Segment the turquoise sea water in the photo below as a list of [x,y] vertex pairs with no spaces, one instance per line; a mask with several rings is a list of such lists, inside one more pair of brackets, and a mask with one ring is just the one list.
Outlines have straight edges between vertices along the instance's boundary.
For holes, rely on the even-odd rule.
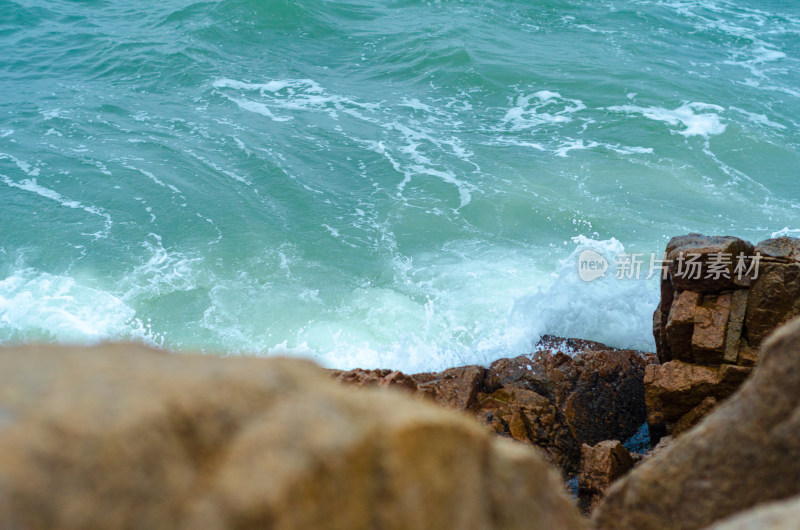
[[528,352],[542,333],[554,333],[644,349],[652,348],[651,315],[657,301],[656,280],[616,280],[612,274],[588,284],[577,279],[574,257],[581,248],[658,254],[670,237],[691,231],[735,235],[755,241],[800,230],[800,3],[793,0],[532,0],[398,1],[161,0],[0,0],[0,343],[40,340],[68,342],[132,339],[176,349],[309,356],[331,367],[393,367],[416,372]]

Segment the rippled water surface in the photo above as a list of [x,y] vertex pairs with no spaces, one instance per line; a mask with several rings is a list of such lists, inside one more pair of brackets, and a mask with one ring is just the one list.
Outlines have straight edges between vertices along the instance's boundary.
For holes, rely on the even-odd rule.
[[543,332],[582,337],[622,346],[652,349],[651,314],[657,301],[655,280],[577,279],[575,253],[588,246],[604,252],[661,252],[669,237],[691,231],[735,235],[753,240],[800,231],[800,4],[793,1],[698,0],[374,1],[183,0],[133,1],[0,0],[0,342],[133,339],[177,349],[310,356],[327,365],[434,369],[527,352]]

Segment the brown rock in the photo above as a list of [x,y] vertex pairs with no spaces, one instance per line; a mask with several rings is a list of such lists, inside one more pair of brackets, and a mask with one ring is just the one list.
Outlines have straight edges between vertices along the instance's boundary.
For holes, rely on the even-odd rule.
[[580,503],[585,513],[590,512],[600,499],[602,495],[611,484],[630,470],[634,465],[634,461],[628,450],[618,440],[606,440],[592,446],[583,443],[581,453],[581,470],[578,483]]
[[756,246],[755,251],[759,253],[764,260],[779,260],[787,263],[796,262],[800,262],[800,239],[789,237],[778,237],[780,238],[769,239],[761,242]]
[[663,363],[673,360],[671,349],[668,343],[666,329],[668,315],[662,311],[663,301],[660,301],[653,315],[653,330],[656,347],[656,354],[658,362]]
[[730,314],[728,319],[723,358],[724,363],[735,364],[738,362],[738,355],[742,345],[741,339],[746,312],[749,290],[737,290],[732,292],[730,306]]
[[677,360],[661,365],[648,365],[645,370],[644,383],[648,422],[652,439],[656,441],[664,434],[671,433],[675,423],[710,396],[719,402],[732,394],[750,374],[751,368],[734,365],[724,365],[713,367],[684,363]]
[[737,361],[741,366],[752,367],[756,365],[758,361],[758,349],[752,347],[747,344],[746,341],[742,341],[738,354]]
[[626,439],[634,434],[645,420],[644,389],[642,382],[645,364],[656,359],[631,350],[616,350],[591,341],[546,337],[545,342],[566,351],[576,348],[588,348],[573,355],[557,352],[543,351],[533,355],[495,361],[488,370],[478,366],[454,368],[438,373],[422,373],[409,376],[387,370],[371,370],[331,371],[335,378],[347,384],[399,388],[425,397],[447,407],[465,411],[476,416],[494,432],[541,448],[552,462],[569,474],[578,473],[580,462],[580,448],[582,443],[594,444],[605,439]]
[[646,367],[644,379],[645,393],[648,414],[659,413],[659,421],[648,421],[652,425],[665,422],[674,422],[701,402],[707,396],[714,392],[714,387],[719,383],[719,370],[714,368],[690,364],[679,361],[672,361],[662,365],[650,365]]
[[[741,254],[752,256],[754,252],[752,244],[735,237],[727,236],[706,236],[699,234],[690,234],[671,239],[666,248],[665,256],[668,261],[668,276],[674,288],[679,291],[689,290],[701,293],[717,293],[721,291],[749,286],[749,278],[743,276],[740,280],[736,271],[737,257]],[[719,269],[725,273],[719,275],[713,274],[708,264],[715,261],[725,261],[727,265]]]
[[724,361],[726,346],[725,342],[728,335],[728,321],[730,316],[732,295],[729,291],[716,295],[704,295],[701,303],[695,308],[694,319],[694,329],[691,341],[691,347],[693,354],[694,362],[701,364],[718,365]]
[[555,405],[548,399],[533,391],[519,386],[508,385],[489,394],[480,394],[478,404],[474,412],[480,420],[498,434],[506,435],[520,442],[533,444],[542,450],[547,456],[549,461],[563,470],[573,473],[577,468],[576,463],[579,459],[578,445]]
[[[545,414],[534,419],[535,414],[527,408],[520,412],[527,414],[531,442],[543,448],[557,464],[569,473],[577,472],[579,468],[580,448],[583,443],[593,444],[610,438],[626,439],[634,434],[645,420],[644,391],[642,380],[646,361],[638,352],[627,350],[591,350],[578,353],[574,357],[560,353],[552,355],[547,352],[539,353],[532,358],[525,356],[497,361],[490,366],[484,384],[488,397],[499,390],[507,396],[512,388],[526,389],[551,402],[551,408],[537,410],[536,414]],[[511,412],[505,411],[502,416],[495,403],[491,411],[493,418],[508,417]],[[485,400],[482,412],[487,420]]]
[[466,410],[475,406],[477,397],[483,386],[486,370],[479,366],[470,366],[452,368],[439,373],[427,373],[415,374],[411,377],[418,382],[420,393],[444,406],[460,410]]
[[131,345],[112,345],[93,348],[37,346],[0,350],[0,520],[6,528],[269,528],[273,529],[362,528],[580,528],[584,525],[559,484],[559,477],[528,449],[494,437],[464,416],[384,390],[347,388],[334,383],[324,371],[307,362],[287,359],[229,358],[166,354]]
[[800,261],[797,257],[800,247],[800,239],[792,238],[780,238],[761,242],[755,250],[763,256],[759,266],[758,277],[753,281],[747,304],[747,314],[745,320],[745,336],[750,347],[757,348],[765,336],[771,331],[800,313]]
[[796,319],[775,332],[763,345],[761,361],[754,374],[737,392],[692,430],[685,433],[663,452],[646,460],[608,490],[606,499],[595,512],[594,524],[599,528],[688,529],[701,528],[730,515],[761,503],[788,498],[800,494],[800,319]]
[[678,294],[671,307],[665,328],[666,338],[674,359],[686,362],[693,362],[692,342],[695,323],[695,312],[700,300],[700,294],[693,291],[684,291]]
[[611,348],[604,344],[594,341],[583,339],[557,337],[553,335],[543,335],[536,345],[535,350],[540,351],[549,350],[553,352],[570,353],[574,353],[592,350],[596,351],[601,350],[615,350],[618,348]]

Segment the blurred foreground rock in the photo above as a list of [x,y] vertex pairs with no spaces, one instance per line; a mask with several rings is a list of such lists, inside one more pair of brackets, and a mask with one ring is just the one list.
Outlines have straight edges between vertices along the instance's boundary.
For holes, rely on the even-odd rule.
[[800,525],[800,497],[796,497],[786,501],[771,503],[750,509],[710,526],[707,530],[796,530]]
[[425,397],[447,407],[465,411],[475,416],[496,433],[539,447],[547,454],[549,459],[568,474],[575,474],[580,470],[581,444],[593,445],[603,440],[626,439],[635,434],[646,418],[643,379],[647,359],[638,351],[613,349],[596,342],[546,337],[541,346],[550,347],[533,355],[495,361],[488,369],[476,365],[449,369],[442,372],[407,375],[388,370],[370,370],[332,371],[336,378],[349,385],[392,387]]
[[649,366],[645,376],[646,398],[651,436],[655,440],[666,434],[678,434],[695,423],[717,403],[730,396],[749,375],[759,356],[758,352],[765,335],[800,313],[800,239],[784,237],[764,241],[755,246],[735,237],[717,237],[691,234],[674,238],[668,243],[665,253],[666,276],[661,281],[661,301],[654,315],[654,335],[661,366]]
[[760,503],[788,498],[800,494],[800,318],[779,329],[764,342],[756,372],[736,393],[718,407],[697,426],[682,435],[662,451],[647,459],[609,489],[605,500],[594,513],[595,526],[604,529],[689,529],[702,528],[714,522]]
[[[308,362],[282,359],[230,358],[166,354],[131,345],[111,345],[91,348],[40,346],[0,349],[0,520],[3,527],[32,529],[149,528],[393,529],[420,528],[508,529],[519,528],[581,528],[584,523],[563,490],[557,473],[529,449],[492,436],[476,423],[455,413],[390,392],[347,388],[333,382],[325,372]],[[389,384],[405,385],[403,378],[392,376]]]

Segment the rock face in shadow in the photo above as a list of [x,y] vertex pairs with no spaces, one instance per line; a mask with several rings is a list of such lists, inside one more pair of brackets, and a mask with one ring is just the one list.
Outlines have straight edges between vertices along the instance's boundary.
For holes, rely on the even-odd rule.
[[569,474],[579,472],[582,443],[592,445],[607,439],[626,439],[636,433],[646,418],[643,379],[648,360],[638,351],[613,349],[594,342],[546,337],[543,344],[559,350],[544,350],[533,355],[495,361],[488,369],[477,366],[458,367],[441,372],[406,375],[386,370],[371,370],[333,371],[334,377],[349,385],[394,387],[432,400],[447,407],[464,411],[476,417],[494,432],[543,449],[550,461]]
[[645,379],[649,426],[654,439],[672,432],[679,422],[682,427],[699,418],[702,410],[710,410],[709,406],[698,408],[708,396],[719,402],[728,397],[747,377],[758,360],[758,352],[765,335],[800,313],[800,239],[785,237],[764,241],[755,246],[738,238],[691,234],[672,238],[665,250],[666,275],[661,281],[661,301],[654,314],[654,332],[658,356],[662,366],[649,366]]
[[[308,362],[283,359],[231,358],[167,354],[132,345],[110,345],[92,348],[39,346],[0,349],[0,520],[6,528],[241,528],[301,529],[442,528],[581,528],[584,523],[562,489],[558,474],[530,449],[492,436],[477,423],[451,411],[383,390],[347,388],[331,381],[329,374]],[[389,377],[402,386],[402,378]]]
[[759,365],[752,376],[738,391],[693,429],[679,437],[663,451],[649,458],[609,489],[605,500],[593,515],[596,528],[651,529],[688,529],[701,528],[730,515],[761,503],[783,499],[800,494],[800,319],[796,319],[775,332],[763,345]]

